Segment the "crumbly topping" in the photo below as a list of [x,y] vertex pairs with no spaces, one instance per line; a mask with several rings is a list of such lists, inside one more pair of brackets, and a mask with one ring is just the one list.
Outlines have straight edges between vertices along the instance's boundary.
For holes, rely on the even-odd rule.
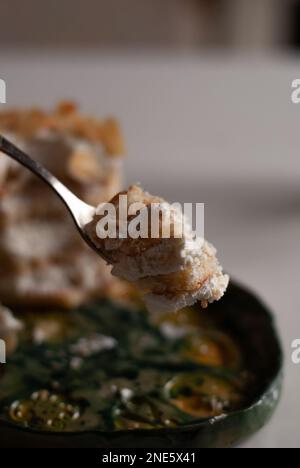
[[123,137],[119,126],[116,120],[112,118],[101,120],[80,114],[76,105],[71,102],[65,101],[60,103],[54,111],[49,113],[42,111],[44,110],[34,108],[29,110],[11,110],[0,113],[0,132],[6,132],[13,133],[27,139],[32,137],[43,131],[51,131],[83,139],[91,142],[100,143],[104,146],[107,153],[112,156],[119,156],[125,153],[125,146]]

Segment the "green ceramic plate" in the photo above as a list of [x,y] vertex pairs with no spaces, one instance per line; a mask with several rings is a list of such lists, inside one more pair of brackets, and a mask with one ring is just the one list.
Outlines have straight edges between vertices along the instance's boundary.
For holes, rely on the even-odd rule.
[[[18,350],[1,369],[0,386],[0,447],[11,447],[176,448],[229,447],[254,433],[267,423],[275,409],[280,397],[282,378],[282,353],[271,315],[256,297],[237,285],[232,285],[222,300],[203,311],[196,307],[163,318],[159,324],[151,324],[145,311],[107,301],[90,304],[70,313],[25,313],[27,327]],[[40,344],[32,344],[32,334],[39,338]]]

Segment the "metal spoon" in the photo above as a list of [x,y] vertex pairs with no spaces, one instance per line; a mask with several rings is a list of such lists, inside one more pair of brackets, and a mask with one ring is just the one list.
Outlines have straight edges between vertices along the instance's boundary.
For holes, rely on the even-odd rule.
[[52,174],[39,163],[35,161],[25,153],[4,137],[0,135],[0,151],[16,161],[31,171],[46,183],[55,192],[65,205],[72,217],[76,227],[84,241],[104,259],[109,262],[108,259],[102,251],[100,251],[90,238],[85,229],[86,225],[93,220],[96,211],[95,207],[91,206],[80,199],[73,193]]

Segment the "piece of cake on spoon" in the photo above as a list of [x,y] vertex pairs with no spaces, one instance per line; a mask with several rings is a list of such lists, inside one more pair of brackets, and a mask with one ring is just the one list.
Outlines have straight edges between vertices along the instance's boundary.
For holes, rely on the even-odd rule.
[[[112,266],[112,274],[135,284],[140,288],[149,311],[176,311],[199,301],[203,307],[221,298],[226,291],[230,278],[225,274],[216,256],[216,249],[204,239],[195,236],[182,211],[158,197],[150,195],[139,186],[131,186],[128,190],[117,195],[109,203],[100,206],[94,219],[87,227],[87,232],[100,251],[104,252]],[[113,227],[112,205],[115,207],[115,217],[116,227],[115,232],[108,232],[109,219]],[[121,204],[126,201],[127,205],[126,219],[124,219],[124,210]],[[145,231],[137,238],[135,227]],[[147,219],[146,230],[141,221]],[[153,226],[154,218],[159,221],[157,225]],[[153,237],[153,227],[156,232]],[[124,226],[128,228],[124,233]]]

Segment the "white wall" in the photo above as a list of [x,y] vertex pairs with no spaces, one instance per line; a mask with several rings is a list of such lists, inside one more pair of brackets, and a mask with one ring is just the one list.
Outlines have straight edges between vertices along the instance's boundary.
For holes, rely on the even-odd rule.
[[85,110],[100,115],[113,114],[119,118],[124,128],[128,143],[128,159],[126,166],[130,179],[145,182],[163,180],[170,182],[169,173],[172,180],[195,182],[203,180],[266,180],[300,181],[299,139],[300,107],[291,103],[291,81],[299,76],[299,61],[267,57],[260,59],[241,56],[215,55],[200,58],[197,54],[191,56],[140,54],[105,54],[81,52],[44,52],[40,54],[8,54],[0,51],[1,63],[0,76],[6,80],[8,105],[37,105],[53,106],[60,98],[73,98],[82,104]]

